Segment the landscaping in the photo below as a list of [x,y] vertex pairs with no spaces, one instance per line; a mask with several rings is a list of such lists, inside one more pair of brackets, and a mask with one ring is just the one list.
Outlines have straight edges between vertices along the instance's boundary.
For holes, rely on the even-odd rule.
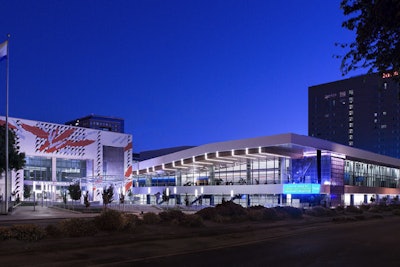
[[307,222],[320,219],[335,222],[347,222],[361,220],[382,218],[387,215],[400,215],[400,204],[394,204],[388,205],[384,204],[340,207],[334,209],[317,206],[307,209],[301,209],[288,206],[282,207],[267,208],[260,206],[245,208],[231,201],[227,201],[214,207],[207,207],[194,213],[187,213],[177,208],[169,208],[158,213],[148,212],[140,215],[122,212],[108,208],[102,210],[97,216],[90,218],[72,218],[63,220],[57,223],[41,227],[34,224],[20,224],[7,227],[0,227],[0,242],[12,239],[30,242],[36,242],[45,239],[56,239],[93,236],[105,234],[122,233],[129,235],[139,234],[149,229],[160,228],[167,232],[193,232],[197,228],[205,232],[221,225],[232,224],[242,225],[254,222],[265,223],[270,223],[296,220]]

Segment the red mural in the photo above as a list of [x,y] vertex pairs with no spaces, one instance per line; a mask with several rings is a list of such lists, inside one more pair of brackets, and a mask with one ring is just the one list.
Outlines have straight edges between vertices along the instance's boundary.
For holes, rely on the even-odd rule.
[[130,189],[131,189],[133,182],[134,181],[131,181],[125,184],[125,192],[126,192]]
[[125,177],[130,177],[132,173],[132,166],[129,166],[125,173]]
[[124,147],[124,150],[125,152],[129,150],[130,149],[132,149],[132,142],[128,143],[128,145]]
[[69,139],[76,129],[72,128],[68,129],[61,133],[60,134],[58,129],[52,130],[48,130],[48,131],[38,127],[25,124],[21,124],[21,127],[27,131],[35,135],[36,137],[41,138],[47,140],[39,147],[39,151],[48,153],[52,153],[60,150],[67,147],[83,147],[92,144],[95,140],[83,139],[77,141]]

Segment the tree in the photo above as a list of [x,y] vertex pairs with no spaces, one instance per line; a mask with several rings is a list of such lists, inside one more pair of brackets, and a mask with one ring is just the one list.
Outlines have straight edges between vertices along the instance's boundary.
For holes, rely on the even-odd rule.
[[[12,170],[18,170],[22,169],[25,165],[25,153],[19,153],[19,148],[16,144],[15,138],[15,134],[12,130],[8,130],[8,139],[9,169]],[[6,128],[4,125],[0,126],[0,174],[4,172],[6,168],[5,164],[6,160],[5,145],[5,136]]]
[[342,0],[341,7],[345,16],[350,18],[342,23],[342,27],[352,31],[356,31],[356,37],[355,41],[349,44],[341,44],[342,47],[350,50],[342,58],[341,70],[343,75],[347,75],[350,71],[362,68],[367,68],[369,73],[378,71],[380,74],[389,73],[388,76],[393,76],[398,80],[400,80],[398,73],[400,66],[400,1],[392,0]]
[[105,207],[113,201],[114,189],[113,185],[110,185],[108,188],[106,187],[103,188],[102,199],[103,199],[103,203]]
[[89,197],[89,193],[87,191],[86,194],[84,196],[84,203],[86,208],[88,208],[90,205]]
[[24,189],[23,193],[24,199],[26,199],[30,198],[31,194],[31,187],[27,185],[24,185]]
[[75,201],[80,199],[82,195],[82,194],[79,183],[73,183],[75,184],[70,184],[68,187],[69,194],[71,197],[71,199],[75,200]]
[[67,194],[66,190],[63,190],[61,194],[62,194],[62,197],[64,205],[68,204],[67,203]]
[[167,195],[167,191],[168,190],[164,189],[162,195],[162,201],[164,202],[168,202],[170,198],[170,197],[171,196]]

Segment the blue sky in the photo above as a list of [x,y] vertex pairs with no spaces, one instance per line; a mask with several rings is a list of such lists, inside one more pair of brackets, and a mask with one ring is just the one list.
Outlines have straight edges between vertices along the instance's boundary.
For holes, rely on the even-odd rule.
[[[341,79],[340,61],[332,56],[346,53],[333,44],[352,41],[354,34],[340,27],[344,17],[339,7],[340,0],[275,1],[259,0],[114,0],[59,1],[39,0],[0,0],[0,43],[10,32],[10,99],[9,114],[13,117],[60,123],[91,114],[121,117],[125,119],[125,132],[133,134],[135,152],[184,145],[199,145],[207,143],[291,132],[307,135],[307,87]],[[0,63],[0,114],[5,115],[5,61]]]

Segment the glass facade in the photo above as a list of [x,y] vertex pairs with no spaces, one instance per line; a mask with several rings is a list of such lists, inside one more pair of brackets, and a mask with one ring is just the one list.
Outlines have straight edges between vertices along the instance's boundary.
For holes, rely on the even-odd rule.
[[52,179],[52,160],[51,158],[35,156],[28,156],[24,159],[26,160],[26,164],[24,170],[24,178],[25,180],[46,181],[51,181]]
[[399,180],[400,178],[400,173],[398,168],[394,168],[356,161],[346,160],[345,165],[344,181],[345,185],[375,187],[400,188]]
[[[202,200],[212,205],[216,204],[223,199],[233,200],[244,205],[260,205],[271,206],[284,204],[302,207],[317,205],[332,206],[343,205],[347,195],[353,194],[357,196],[361,193],[345,193],[345,185],[393,188],[400,188],[400,170],[396,168],[347,159],[345,155],[324,150],[305,151],[302,156],[296,155],[296,157],[251,155],[239,157],[220,157],[206,161],[195,161],[191,163],[184,159],[163,165],[162,168],[156,167],[148,168],[146,173],[134,176],[134,187],[149,187],[146,191],[137,190],[137,192],[148,192],[146,200],[148,205],[154,193],[150,187],[166,187],[173,186],[179,197],[180,186],[202,186],[197,188],[180,190],[193,201],[197,201],[197,196],[201,190],[205,192],[218,192],[211,195],[207,193],[208,200]],[[268,187],[261,191],[255,187],[245,188],[249,185],[276,185],[283,187]],[[216,186],[221,186],[221,189],[214,188],[207,190],[205,186]],[[363,193],[364,200],[368,193]],[[220,156],[226,152],[219,152]],[[234,186],[244,186],[239,188]]]
[[277,184],[281,183],[281,177],[290,177],[287,173],[290,169],[290,161],[277,157],[265,157],[254,159],[244,159],[229,163],[214,164],[197,168],[183,168],[177,171],[168,173],[141,175],[135,177],[137,186],[171,186],[210,185],[224,185]]
[[70,159],[61,159],[57,158],[56,161],[56,177],[57,181],[62,182],[69,182],[74,178],[79,178],[86,177],[86,161],[84,160]]

